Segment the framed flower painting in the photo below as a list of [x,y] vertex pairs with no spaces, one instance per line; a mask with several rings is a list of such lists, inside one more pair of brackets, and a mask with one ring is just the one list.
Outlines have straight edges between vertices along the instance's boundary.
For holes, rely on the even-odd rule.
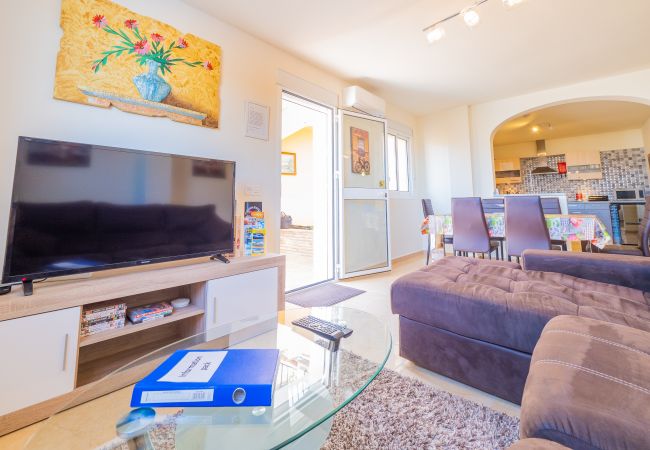
[[57,61],[54,95],[57,99],[107,108],[112,106],[124,111],[154,117],[166,117],[175,121],[218,129],[220,107],[219,90],[221,66],[221,47],[191,34],[186,34],[166,24],[145,16],[139,15],[109,0],[62,0],[61,21],[62,35]]

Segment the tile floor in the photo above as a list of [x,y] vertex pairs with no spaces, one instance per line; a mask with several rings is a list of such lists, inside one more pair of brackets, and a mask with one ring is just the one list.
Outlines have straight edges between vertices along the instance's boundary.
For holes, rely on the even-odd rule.
[[[480,391],[419,367],[399,356],[398,343],[398,318],[392,314],[390,308],[390,286],[395,279],[402,275],[419,268],[424,265],[424,255],[416,255],[395,263],[391,272],[370,275],[342,281],[341,284],[365,290],[365,293],[343,302],[338,305],[364,310],[371,313],[387,323],[391,331],[393,339],[393,348],[386,366],[405,376],[413,377],[438,388],[460,396],[513,416],[519,416],[520,410],[519,406]],[[38,428],[40,424],[35,424],[5,436],[0,437],[0,449],[5,450],[21,449],[30,437]],[[127,389],[94,401],[101,409],[107,405],[99,406],[102,401],[108,401],[116,395],[128,396]],[[434,257],[442,257],[441,249]]]

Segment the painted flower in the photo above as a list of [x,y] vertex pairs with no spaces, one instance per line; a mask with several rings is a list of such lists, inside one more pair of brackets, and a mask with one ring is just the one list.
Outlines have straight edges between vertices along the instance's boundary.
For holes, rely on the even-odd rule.
[[178,48],[183,49],[187,48],[189,46],[187,42],[184,38],[180,37],[182,38],[178,38],[177,45]]
[[152,33],[151,36],[152,41],[157,42],[162,42],[164,39],[165,38],[161,35],[157,33]]
[[205,61],[203,64],[203,66],[206,70],[211,71],[213,70],[213,67],[210,61]]
[[94,63],[92,66],[92,70],[93,72],[97,72],[100,65],[100,63]]
[[124,22],[125,27],[129,29],[133,29],[138,27],[138,23],[137,20],[131,19],[129,19]]
[[149,42],[146,40],[142,40],[135,43],[134,44],[134,52],[140,55],[146,55],[151,50],[151,46]]
[[108,25],[104,15],[95,15],[93,18],[93,24],[98,28],[103,28]]

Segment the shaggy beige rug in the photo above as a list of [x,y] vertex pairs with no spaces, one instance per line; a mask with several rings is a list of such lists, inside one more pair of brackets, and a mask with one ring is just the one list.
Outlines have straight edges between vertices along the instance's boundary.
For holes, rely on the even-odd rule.
[[519,420],[515,418],[438,389],[414,379],[404,377],[391,370],[384,370],[358,397],[335,416],[329,438],[322,450],[365,449],[415,450],[432,449],[474,449],[489,450],[506,448],[518,439]]
[[[518,419],[435,388],[420,381],[402,376],[391,370],[383,370],[375,380],[353,401],[345,407],[335,416],[329,438],[321,450],[449,450],[453,449],[472,450],[490,450],[506,448],[518,439]],[[156,450],[171,450],[175,448],[174,442],[175,422],[162,423],[150,433]],[[128,445],[117,439],[100,448],[128,450]],[[334,397],[338,394],[332,391]]]

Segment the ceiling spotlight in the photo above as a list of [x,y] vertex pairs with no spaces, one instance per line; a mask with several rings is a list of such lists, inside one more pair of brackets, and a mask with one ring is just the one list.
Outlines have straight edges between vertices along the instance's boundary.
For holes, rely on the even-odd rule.
[[523,0],[503,0],[503,5],[507,8],[511,8],[523,2]]
[[533,133],[539,133],[540,129],[540,127],[536,125],[534,125],[531,129]]
[[463,19],[466,25],[471,28],[476,26],[478,25],[480,21],[480,17],[478,13],[473,9],[469,9],[463,13]]
[[445,37],[446,33],[444,29],[444,28],[437,26],[427,31],[426,36],[427,39],[429,43],[433,43],[439,41]]

